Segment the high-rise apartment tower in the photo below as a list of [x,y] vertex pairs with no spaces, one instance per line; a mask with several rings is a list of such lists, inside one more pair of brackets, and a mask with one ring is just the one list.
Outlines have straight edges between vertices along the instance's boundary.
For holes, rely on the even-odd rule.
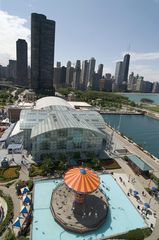
[[88,77],[88,85],[91,86],[92,86],[93,76],[95,72],[95,66],[96,62],[95,58],[92,57],[89,61]]
[[31,18],[31,86],[35,91],[42,90],[49,90],[53,89],[53,76],[54,56],[55,34],[55,21],[51,20],[48,20],[45,15],[34,13],[32,13]]
[[16,42],[16,56],[17,60],[16,65],[16,76],[17,80],[16,81],[17,85],[23,86],[27,86],[28,84],[27,67],[28,67],[27,62],[27,42],[23,39],[18,39]]

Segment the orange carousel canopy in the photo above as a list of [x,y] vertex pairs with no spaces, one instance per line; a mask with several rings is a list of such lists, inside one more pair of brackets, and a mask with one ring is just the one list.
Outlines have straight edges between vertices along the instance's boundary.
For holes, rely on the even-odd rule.
[[70,188],[77,192],[82,193],[89,193],[95,191],[98,187],[100,183],[99,177],[98,176],[93,170],[86,168],[73,168],[65,173],[64,180],[65,184]]

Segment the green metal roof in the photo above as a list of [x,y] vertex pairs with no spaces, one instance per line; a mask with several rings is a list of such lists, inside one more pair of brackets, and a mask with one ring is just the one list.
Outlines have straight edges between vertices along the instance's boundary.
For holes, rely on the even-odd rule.
[[135,155],[127,155],[128,159],[134,163],[140,170],[145,171],[153,170],[150,166],[137,156]]

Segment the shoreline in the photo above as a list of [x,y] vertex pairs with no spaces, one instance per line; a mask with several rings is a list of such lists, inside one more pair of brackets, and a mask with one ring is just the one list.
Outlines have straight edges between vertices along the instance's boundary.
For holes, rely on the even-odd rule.
[[158,162],[159,164],[159,158],[158,158],[143,148],[137,144],[137,143],[130,139],[126,136],[117,130],[112,127],[112,126],[105,122],[106,126],[108,127],[117,134],[121,136],[122,138],[126,140],[130,143],[137,147],[138,149],[144,153],[153,160]]

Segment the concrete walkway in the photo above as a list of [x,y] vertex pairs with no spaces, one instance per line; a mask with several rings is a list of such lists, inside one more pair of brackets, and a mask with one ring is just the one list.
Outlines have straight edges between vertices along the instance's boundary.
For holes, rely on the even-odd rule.
[[[14,213],[13,220],[14,222],[17,217],[18,217],[20,210],[20,203],[18,197],[16,193],[16,187],[15,189],[16,183],[20,178],[22,180],[29,180],[28,173],[28,168],[27,170],[26,166],[22,165],[21,167],[19,179],[15,180],[17,181],[8,188],[4,185],[6,185],[6,181],[5,183],[0,183],[0,189],[5,193],[3,194],[11,196],[13,202],[14,208]],[[10,223],[9,227],[10,227],[13,225]]]
[[[152,181],[147,180],[141,176],[137,176],[132,170],[127,163],[127,162],[122,159],[118,158],[120,159],[116,159],[116,160],[121,167],[122,169],[111,171],[119,184],[123,190],[127,195],[127,193],[130,187],[131,188],[138,191],[140,196],[141,196],[141,200],[144,204],[145,202],[149,203],[150,201],[151,211],[152,213],[156,212],[156,216],[155,218],[153,213],[153,215],[148,215],[148,216],[149,219],[144,218],[150,227],[151,222],[152,223],[154,227],[153,231],[150,237],[146,238],[146,240],[158,240],[159,238],[159,202],[158,202],[145,191],[145,186],[146,188],[150,182],[150,187],[155,185],[154,184]],[[133,196],[130,196],[130,199],[135,206],[137,207],[139,204]],[[125,182],[125,184],[122,183],[119,178],[120,176],[124,178],[123,179]],[[146,194],[145,198],[142,194],[143,190]],[[135,182],[131,184],[131,180],[134,179],[135,177]],[[127,181],[130,180],[130,182]],[[143,206],[142,203],[141,206]]]
[[[154,216],[154,212],[156,212],[152,209],[150,209],[150,210],[152,214],[147,216],[147,218],[143,210],[143,214],[141,210],[142,209],[144,208],[144,203],[148,203],[149,201],[149,194],[146,193],[146,194],[145,198],[142,194],[143,190],[145,193],[144,189],[136,179],[135,182],[132,182],[132,179],[134,180],[134,178],[129,178],[130,177],[126,174],[122,174],[114,173],[114,177],[124,192],[127,194],[129,193],[129,198],[130,200],[136,208],[140,214],[144,219],[146,223],[150,228],[152,223],[154,227],[156,223],[156,219]],[[134,191],[138,191],[139,192],[138,199],[134,197]],[[130,193],[130,188],[132,191],[131,195]],[[137,208],[138,206],[140,209],[140,210]],[[122,181],[119,179],[122,178]]]
[[[144,152],[140,149],[134,144],[130,142],[126,139],[121,136],[120,134],[115,131],[114,130],[113,138],[113,142],[116,143],[116,142],[125,149],[129,150],[127,151],[129,152],[136,155],[142,159],[145,162],[153,169],[154,169],[154,175],[158,177],[159,179],[159,160],[155,159],[157,160],[154,159],[148,154]],[[112,134],[113,130],[107,125],[105,125],[105,131],[110,134]]]

